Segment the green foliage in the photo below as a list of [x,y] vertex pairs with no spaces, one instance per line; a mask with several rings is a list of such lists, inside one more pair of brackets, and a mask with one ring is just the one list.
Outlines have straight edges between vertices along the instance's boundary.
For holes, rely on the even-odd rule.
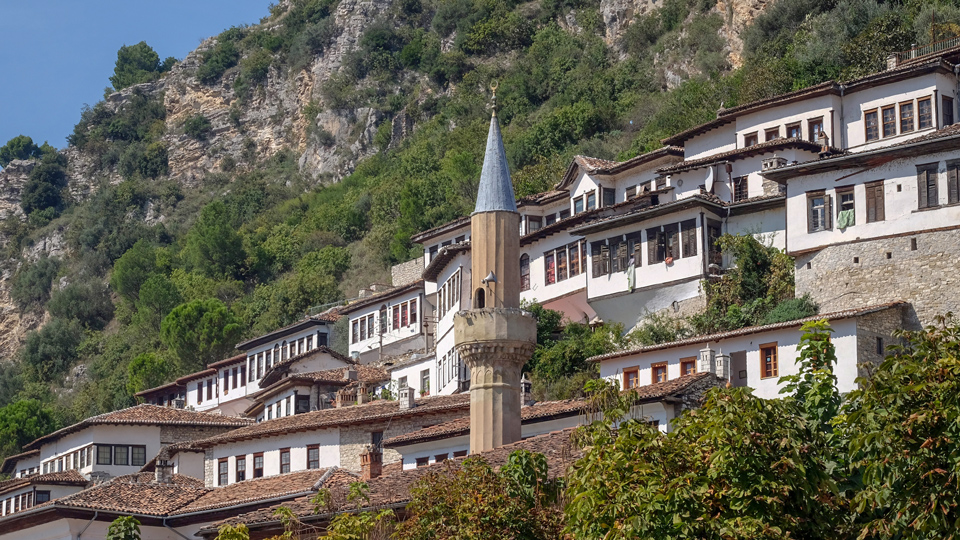
[[886,359],[874,372],[869,380],[860,379],[860,388],[851,393],[843,409],[851,473],[862,480],[862,488],[854,495],[852,511],[858,513],[859,538],[900,538],[914,540],[955,536],[960,494],[955,486],[956,471],[960,469],[960,457],[956,450],[956,441],[960,440],[960,329],[955,320],[944,317],[921,331],[901,332],[898,336],[903,344],[892,346]]
[[144,40],[134,45],[128,46],[124,45],[118,50],[114,73],[110,80],[115,90],[121,90],[130,86],[155,80],[159,75],[171,69],[176,62],[175,58],[169,57],[161,63],[158,55]]
[[208,276],[232,276],[240,274],[245,256],[242,240],[230,222],[230,216],[226,206],[222,201],[214,201],[203,208],[197,221],[187,235],[184,249],[181,255],[188,270],[194,269]]
[[208,118],[202,114],[198,113],[187,118],[183,125],[184,133],[188,136],[199,141],[203,141],[207,139],[212,131],[212,124]]
[[800,329],[802,336],[798,345],[799,356],[797,360],[799,367],[798,374],[781,376],[779,383],[784,385],[779,393],[789,395],[799,406],[802,413],[811,425],[819,426],[822,432],[829,433],[832,429],[832,424],[840,409],[841,397],[836,387],[837,381],[833,368],[837,361],[834,345],[831,340],[832,329],[826,319],[804,323]]
[[106,540],[141,540],[141,535],[140,528],[141,522],[132,516],[118,516],[109,526],[107,532]]
[[587,358],[616,350],[625,344],[622,325],[616,324],[608,324],[595,328],[579,323],[569,323],[564,328],[558,340],[549,340],[543,344],[539,344],[528,366],[538,377],[553,380],[584,371],[588,368]]
[[789,299],[781,301],[766,314],[761,324],[770,324],[795,320],[816,315],[818,311],[818,306],[812,299],[808,293],[799,298]]
[[157,387],[166,382],[172,371],[172,366],[162,357],[155,353],[143,353],[131,360],[127,367],[128,373],[127,388],[127,392],[132,395],[144,390]]
[[202,62],[197,71],[197,77],[202,83],[210,85],[219,81],[227,70],[237,65],[240,59],[240,52],[236,43],[242,37],[242,30],[234,26],[218,36],[216,45],[202,54]]
[[110,279],[110,284],[119,295],[131,302],[136,302],[139,297],[140,290],[143,285],[158,270],[156,250],[146,239],[140,239],[128,250],[119,257],[114,264]]
[[21,400],[0,408],[0,457],[4,457],[18,453],[22,451],[22,447],[30,442],[53,431],[58,427],[52,410],[37,400]]
[[18,135],[7,142],[4,146],[0,147],[0,167],[6,167],[12,160],[22,160],[35,159],[42,156],[41,149],[33,141],[30,137],[23,135]]
[[247,526],[241,523],[235,526],[227,524],[221,525],[218,530],[218,534],[215,540],[250,540],[249,530]]
[[647,313],[638,327],[626,336],[633,343],[644,345],[652,345],[680,340],[690,336],[692,332],[683,319],[672,317],[665,312]]
[[560,487],[556,481],[549,479],[546,459],[543,455],[518,450],[511,453],[506,463],[497,472],[480,457],[468,458],[459,467],[451,462],[428,473],[411,489],[412,499],[407,508],[407,519],[398,525],[396,536],[400,538],[437,540],[467,538],[478,540],[507,538],[550,539],[562,537],[562,509],[559,503]]
[[102,330],[113,317],[114,309],[107,288],[104,284],[94,281],[73,282],[62,289],[54,292],[47,306],[50,313],[53,317],[67,320],[74,320],[91,330]]
[[832,537],[843,517],[835,480],[831,475],[831,454],[824,435],[803,419],[789,402],[756,398],[743,388],[710,391],[700,409],[688,411],[671,423],[671,430],[664,435],[643,419],[622,419],[632,402],[607,391],[603,418],[579,429],[578,436],[584,454],[567,477],[566,533],[580,539],[649,538],[712,538],[745,539],[819,538]]
[[34,380],[48,382],[56,380],[67,372],[77,355],[77,347],[83,338],[83,331],[78,321],[55,318],[44,325],[41,329],[28,333],[20,352],[20,359],[25,368]]
[[201,370],[209,363],[227,357],[239,338],[242,328],[234,315],[221,301],[214,299],[189,301],[176,307],[164,318],[161,326],[160,337],[163,343],[177,358],[177,374],[180,375]]
[[21,194],[21,207],[25,214],[29,215],[36,211],[44,211],[51,208],[55,213],[62,210],[66,203],[64,192],[67,185],[66,170],[66,158],[55,153],[51,153],[44,156],[31,172]]
[[44,257],[31,264],[25,264],[13,277],[10,294],[15,303],[23,310],[43,305],[50,297],[50,290],[52,282],[58,273],[59,259]]
[[183,301],[182,295],[170,279],[161,274],[154,274],[144,281],[140,288],[136,303],[136,321],[147,326],[155,331],[160,332],[162,321],[171,310]]

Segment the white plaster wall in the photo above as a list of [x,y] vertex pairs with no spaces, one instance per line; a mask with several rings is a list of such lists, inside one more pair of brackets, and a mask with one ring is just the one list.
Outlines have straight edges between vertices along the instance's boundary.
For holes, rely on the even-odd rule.
[[[894,161],[840,181],[834,179],[849,174],[850,169],[823,173],[788,180],[787,223],[787,246],[791,252],[817,248],[841,242],[914,232],[960,224],[960,205],[947,206],[946,160],[960,159],[960,149],[955,151],[918,156],[914,158]],[[834,199],[833,229],[807,233],[807,192],[825,189]],[[916,165],[939,162],[938,194],[941,208],[918,210]],[[837,201],[835,188],[838,183],[845,185],[854,184],[856,225],[840,231],[836,226]],[[866,183],[884,179],[884,199],[885,221],[866,223]]]
[[[95,425],[67,435],[55,441],[45,444],[41,447],[40,460],[44,462],[68,454],[92,444],[113,444],[146,445],[146,460],[150,459],[160,451],[160,426],[120,425]],[[93,463],[82,469],[77,470],[82,474],[88,474],[95,471],[108,473],[113,476],[135,473],[139,470],[141,466],[96,465],[96,448],[94,448],[92,459]]]
[[[435,356],[431,355],[425,357],[420,361],[395,370],[391,372],[391,380],[400,390],[398,381],[403,377],[407,377],[407,385],[415,390],[415,395],[419,397],[421,389],[420,375],[423,370],[429,370],[430,374],[430,382],[431,394],[436,395],[437,380],[436,365],[437,361]],[[446,351],[452,350],[452,344]],[[452,341],[452,332],[449,341]]]
[[[597,188],[599,182],[590,175],[581,170],[577,178],[574,180],[569,189],[571,199],[579,197],[588,192],[592,191]],[[570,207],[571,215],[573,214],[573,206],[571,201]],[[600,193],[598,191],[597,195],[599,204]]]
[[[307,385],[299,385],[284,390],[275,394],[262,396],[257,398],[264,403],[264,407],[274,407],[273,418],[278,418],[284,416],[290,416],[294,415],[296,400],[294,396],[299,395],[311,395],[311,387]],[[281,403],[279,417],[276,411],[276,404]],[[266,418],[266,413],[262,412],[258,415]],[[288,408],[286,404],[287,397],[290,399]]]
[[830,138],[832,144],[835,139],[834,132],[834,111],[839,109],[839,96],[826,95],[807,99],[742,115],[737,118],[737,139],[738,147],[744,147],[744,135],[754,132],[758,133],[759,142],[765,142],[764,131],[771,128],[779,127],[781,137],[786,137],[786,125],[801,121],[802,138],[808,139],[809,129],[808,120],[823,117],[824,130]]
[[36,468],[40,470],[41,459],[40,456],[31,456],[18,460],[12,475],[15,479],[23,476],[21,473],[22,470],[28,470],[32,468]]
[[[732,235],[743,234],[752,234],[764,243],[782,250],[786,248],[786,213],[783,207],[774,209],[734,216],[728,219],[723,231]],[[727,265],[733,261],[725,261]]]
[[711,155],[720,153],[735,149],[737,147],[736,130],[736,121],[731,121],[730,123],[707,132],[693,137],[683,143],[684,149],[684,158],[687,160],[697,159]]
[[[28,485],[16,490],[8,492],[0,496],[0,515],[8,515],[17,513],[19,512],[9,512],[4,513],[4,508],[11,509],[11,502],[21,495],[38,491],[50,491],[50,496],[51,500],[57,499],[81,491],[83,487],[74,486],[52,485],[38,484],[40,485]],[[37,503],[31,502],[33,506]],[[6,505],[2,504],[7,501]],[[20,513],[26,510],[21,510]]]
[[[580,236],[573,236],[566,230],[521,247],[521,254],[527,254],[530,258],[530,289],[521,293],[521,301],[527,301],[544,303],[584,288],[586,283],[586,275],[582,267],[580,274],[549,285],[545,284],[545,252],[566,246],[579,240]],[[568,273],[570,264],[568,259],[567,263]]]
[[176,454],[173,460],[174,469],[174,473],[199,479],[204,481],[204,454],[199,452],[181,452]]
[[[353,321],[372,314],[374,318],[374,335],[356,343],[352,343],[352,336],[347,340],[350,342],[349,349],[351,353],[355,352],[364,353],[378,349],[381,343],[380,336],[376,333],[380,327],[380,308],[385,305],[387,309],[388,323],[386,327],[390,329],[383,334],[383,345],[387,345],[413,337],[422,333],[423,312],[423,289],[419,289],[389,299],[373,305],[350,315],[350,331],[352,333]],[[407,302],[413,299],[417,299],[417,322],[400,328],[392,328],[392,306]]]
[[[847,148],[852,151],[863,151],[911,139],[929,132],[929,130],[918,130],[905,134],[866,143],[863,111],[879,108],[888,105],[894,105],[904,101],[931,96],[935,90],[939,90],[933,108],[942,123],[940,96],[946,95],[955,98],[957,82],[955,77],[932,73],[848,94],[844,98],[844,121],[847,131]],[[918,112],[915,106],[914,115],[916,125]],[[934,119],[935,126],[943,124]],[[899,123],[899,110],[897,117]]]
[[[798,328],[788,328],[731,338],[708,344],[713,350],[727,354],[746,351],[747,386],[752,387],[756,396],[769,399],[778,397],[780,388],[778,381],[780,376],[798,373],[797,356],[797,345],[801,336]],[[600,362],[600,377],[616,380],[622,388],[624,369],[638,367],[640,385],[652,384],[651,364],[668,362],[668,379],[674,379],[680,377],[680,358],[699,357],[699,351],[707,346],[703,343],[649,352]],[[843,394],[856,389],[857,365],[856,320],[852,318],[830,322],[833,329],[832,340],[835,347],[838,360],[835,371],[838,381],[838,388]],[[776,341],[778,348],[778,377],[762,378],[759,345]],[[739,373],[731,373],[732,377],[738,378]]]
[[471,228],[469,221],[457,228],[423,243],[424,251],[424,261],[425,269],[431,261],[429,252],[431,247],[437,246],[439,251],[441,244],[448,241],[452,242],[461,236],[465,236],[465,240],[469,240]]
[[264,452],[264,476],[272,476],[280,474],[280,448],[290,448],[291,458],[289,471],[293,472],[307,469],[307,445],[320,445],[320,469],[340,465],[340,454],[339,450],[340,436],[340,428],[329,428],[300,433],[293,433],[281,436],[222,444],[213,448],[212,470],[214,471],[214,478],[205,478],[206,486],[217,486],[217,463],[220,458],[229,457],[229,483],[236,482],[236,458],[246,459],[246,479],[253,479],[253,453]]

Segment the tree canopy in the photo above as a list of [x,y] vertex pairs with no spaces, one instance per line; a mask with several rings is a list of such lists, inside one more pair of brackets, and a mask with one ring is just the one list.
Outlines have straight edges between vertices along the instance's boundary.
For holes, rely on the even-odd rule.
[[161,62],[158,54],[144,40],[134,45],[124,45],[118,51],[113,75],[109,80],[115,90],[121,90],[130,86],[154,80],[161,74],[170,70],[176,62],[176,58],[170,57]]
[[22,400],[0,408],[0,456],[7,456],[20,452],[24,445],[55,430],[57,427],[52,410],[46,407],[37,400]]
[[161,325],[160,337],[163,342],[177,357],[177,375],[202,370],[208,363],[227,357],[239,339],[242,328],[237,318],[222,302],[216,299],[196,300],[182,304],[173,309],[164,319]]
[[37,146],[30,137],[21,134],[9,140],[4,146],[0,147],[0,167],[6,167],[12,160],[24,160],[41,158],[46,153],[54,153],[57,151],[45,143],[41,146]]

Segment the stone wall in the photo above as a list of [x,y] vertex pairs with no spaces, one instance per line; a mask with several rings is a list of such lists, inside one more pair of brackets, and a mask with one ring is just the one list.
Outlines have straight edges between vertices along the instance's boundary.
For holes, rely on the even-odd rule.
[[710,389],[726,385],[727,381],[715,376],[707,376],[686,388],[680,395],[676,396],[679,400],[674,403],[674,417],[676,418],[682,415],[683,411],[690,409],[695,409],[700,407],[703,401],[703,397]]
[[[895,343],[893,332],[904,327],[904,313],[908,308],[895,307],[874,313],[867,314],[857,318],[857,342],[858,376],[868,378],[884,359],[886,347]],[[885,351],[878,353],[878,346]]]
[[204,452],[204,483],[205,487],[211,488],[216,486],[217,472],[216,468],[218,462],[214,455],[213,448],[207,448]]
[[904,328],[915,329],[933,323],[936,316],[949,312],[960,313],[960,234],[957,229],[913,234],[832,246],[796,257],[796,295],[808,293],[820,304],[822,313],[901,300],[911,303],[903,318]]
[[[404,418],[395,418],[391,421],[365,424],[360,426],[340,427],[340,467],[350,471],[359,472],[361,465],[360,457],[366,446],[372,444],[372,432],[383,431],[383,440],[434,425],[470,415],[468,410],[463,410]],[[383,465],[401,462],[401,456],[398,451],[388,448],[383,449]]]
[[424,267],[424,256],[407,262],[395,265],[391,267],[392,285],[396,287],[400,287],[414,282],[422,278]]

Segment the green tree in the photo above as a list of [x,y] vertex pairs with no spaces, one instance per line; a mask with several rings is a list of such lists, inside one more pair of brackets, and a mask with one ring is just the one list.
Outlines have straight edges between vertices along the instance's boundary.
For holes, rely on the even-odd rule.
[[140,522],[134,516],[119,516],[109,525],[107,533],[106,540],[141,540]]
[[187,235],[182,255],[188,270],[195,270],[212,277],[222,276],[227,277],[239,274],[245,255],[241,238],[232,224],[228,210],[222,201],[216,201],[204,207],[199,218]]
[[230,310],[221,302],[215,299],[189,301],[175,308],[162,320],[160,336],[162,341],[177,357],[177,373],[182,374],[203,369],[207,363],[222,359],[228,356],[240,336],[242,328],[239,322]]
[[136,305],[137,311],[136,315],[139,322],[145,324],[159,332],[164,317],[183,300],[178,290],[171,280],[161,274],[154,274],[141,285]]
[[171,69],[176,62],[175,58],[169,57],[161,63],[158,54],[144,40],[134,45],[129,46],[125,45],[118,50],[117,59],[114,70],[114,75],[109,79],[114,89],[118,91],[130,86],[155,80],[158,75]]
[[202,114],[198,113],[187,118],[183,126],[185,134],[194,139],[200,141],[206,140],[212,130],[212,124],[208,118]]
[[250,540],[249,530],[247,526],[241,523],[235,526],[227,524],[222,525],[218,530],[218,534],[215,540]]
[[41,329],[27,334],[24,344],[20,351],[21,360],[34,380],[48,382],[52,381],[67,372],[77,355],[76,350],[83,337],[83,332],[78,322],[74,320],[66,320],[58,318],[54,318],[44,325]]
[[32,441],[55,430],[57,427],[53,412],[50,408],[46,407],[38,400],[21,400],[0,408],[0,456],[9,456],[20,452],[23,446]]
[[407,507],[408,517],[398,525],[396,537],[417,540],[438,540],[468,538],[476,540],[511,538],[532,540],[562,538],[563,512],[558,498],[560,491],[558,483],[549,479],[546,457],[518,449],[510,454],[507,462],[497,471],[479,457],[468,458],[460,465],[449,462],[437,471],[429,473],[411,489],[412,499]]
[[4,146],[0,147],[0,167],[6,167],[12,160],[25,160],[39,158],[42,154],[41,149],[33,141],[31,137],[23,135],[18,135],[7,142]]
[[140,239],[115,262],[110,279],[111,287],[122,297],[133,303],[138,300],[141,288],[146,281],[159,270],[157,263],[156,249],[146,239]]
[[68,320],[74,319],[84,326],[93,330],[102,330],[113,317],[114,308],[105,285],[99,282],[89,281],[79,283],[75,282],[70,284],[61,290],[54,292],[47,306],[52,316]]
[[598,381],[592,388],[606,401],[601,419],[579,429],[578,440],[585,453],[567,477],[566,532],[579,539],[663,538],[684,539],[767,539],[836,537],[844,515],[833,472],[833,459],[825,436],[814,423],[807,422],[791,401],[759,399],[744,388],[710,390],[701,408],[686,412],[671,423],[671,430],[665,435],[644,419],[624,418],[632,403],[630,394],[622,397],[605,381]]
[[859,538],[899,538],[910,540],[956,537],[957,525],[960,521],[960,491],[956,487],[960,461],[957,443],[960,439],[960,327],[954,319],[940,317],[936,324],[919,331],[902,331],[896,336],[905,344],[889,347],[890,353],[869,379],[859,379],[860,388],[850,393],[843,410],[845,417],[843,428],[849,442],[847,449],[854,477],[862,480],[862,488],[855,494],[852,511],[858,515]]
[[60,260],[46,257],[42,257],[32,264],[25,263],[13,278],[11,288],[11,295],[13,299],[21,309],[41,306],[49,299],[51,285],[58,272]]
[[825,433],[832,432],[832,423],[840,411],[841,398],[836,386],[837,380],[833,368],[837,361],[834,345],[831,340],[832,329],[826,319],[804,323],[800,329],[802,336],[798,345],[798,373],[794,375],[785,375],[779,379],[783,387],[779,393],[789,395],[791,399],[796,401],[807,420],[820,428]]
[[56,212],[61,211],[66,201],[62,193],[67,186],[66,167],[66,159],[57,154],[46,154],[32,170],[21,194],[21,207],[25,214],[29,215],[35,211],[41,211],[51,208]]
[[167,379],[171,371],[171,367],[166,360],[157,353],[149,352],[138,355],[127,365],[127,391],[131,396],[141,391],[162,385]]

